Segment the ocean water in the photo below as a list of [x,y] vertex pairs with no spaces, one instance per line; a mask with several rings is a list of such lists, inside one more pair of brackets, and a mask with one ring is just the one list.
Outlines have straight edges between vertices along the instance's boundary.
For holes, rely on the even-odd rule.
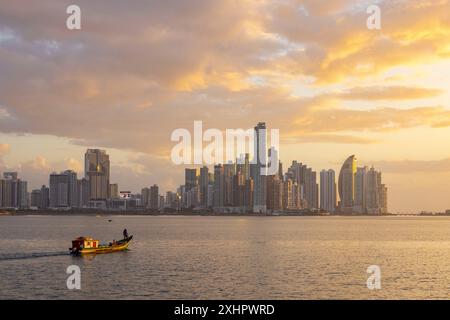
[[[450,293],[450,217],[281,217],[101,216],[2,216],[0,222],[0,299],[449,299]],[[128,251],[110,254],[76,257],[67,254],[72,238],[82,235],[89,235],[104,241],[120,238],[124,227],[134,238]],[[81,290],[69,290],[65,282],[69,276],[65,271],[69,265],[78,265],[81,271]],[[369,274],[365,271],[372,264],[381,268],[381,290],[368,290],[366,282]]]

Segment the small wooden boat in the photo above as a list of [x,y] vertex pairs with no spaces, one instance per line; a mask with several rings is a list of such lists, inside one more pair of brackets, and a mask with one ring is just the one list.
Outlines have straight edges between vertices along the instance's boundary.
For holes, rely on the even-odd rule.
[[72,255],[92,254],[109,253],[126,250],[129,244],[133,237],[132,235],[121,240],[117,241],[110,242],[109,244],[99,244],[99,240],[96,240],[90,237],[78,237],[72,241],[72,247],[68,249]]

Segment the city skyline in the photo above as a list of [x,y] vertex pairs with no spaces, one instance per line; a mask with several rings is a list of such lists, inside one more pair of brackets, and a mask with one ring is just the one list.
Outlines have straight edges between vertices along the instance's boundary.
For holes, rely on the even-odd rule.
[[[283,170],[283,164],[278,157],[280,151],[273,146],[268,147],[266,122],[260,122],[254,127],[252,136],[254,140],[252,152],[236,156],[235,161],[213,164],[211,174],[208,166],[204,165],[200,168],[184,168],[184,182],[174,190],[168,190],[165,196],[161,194],[158,184],[143,186],[140,193],[133,194],[129,191],[121,191],[118,183],[110,183],[110,157],[106,150],[88,148],[85,153],[84,177],[79,179],[76,171],[68,169],[58,173],[53,171],[49,176],[48,187],[44,184],[39,188],[28,192],[28,182],[20,179],[17,172],[4,172],[0,184],[0,208],[37,209],[64,209],[137,210],[150,209],[154,211],[175,210],[211,210],[216,213],[261,213],[302,212],[316,213],[323,212],[345,214],[388,214],[388,190],[382,179],[382,173],[366,166],[358,166],[355,155],[350,156],[343,162],[336,185],[336,175],[333,169],[321,169],[318,183],[317,172],[303,163],[293,159],[288,169]],[[275,171],[269,170],[275,162]]]
[[39,188],[52,171],[74,170],[82,177],[84,165],[81,155],[88,148],[107,149],[111,157],[111,179],[125,188],[139,193],[141,186],[157,183],[162,190],[174,190],[180,183],[184,168],[174,166],[170,161],[170,133],[177,128],[191,128],[194,120],[201,120],[207,128],[251,128],[262,118],[270,127],[281,129],[281,160],[286,167],[292,159],[302,160],[319,173],[321,168],[333,169],[338,174],[343,160],[352,154],[358,155],[359,162],[382,171],[385,184],[389,186],[389,208],[393,212],[443,211],[449,208],[448,191],[450,187],[450,109],[449,1],[377,1],[382,19],[381,30],[369,30],[366,25],[368,1],[341,0],[337,1],[306,0],[302,1],[195,1],[188,6],[175,2],[138,2],[126,5],[116,2],[79,1],[83,19],[81,30],[67,30],[65,23],[68,1],[43,0],[35,6],[3,1],[0,7],[0,171],[16,171],[28,180],[29,188]]
[[[180,190],[180,186],[184,186],[183,181],[186,182],[187,189],[189,189],[189,180],[198,182],[195,184],[191,183],[191,187],[198,186],[204,193],[206,189],[201,189],[201,185],[200,185],[202,169],[211,167],[212,171],[210,174],[214,175],[214,172],[218,166],[225,170],[220,172],[226,180],[226,169],[231,164],[218,164],[210,166],[198,165],[189,166],[183,165],[178,167],[183,168],[185,176],[184,180],[179,176],[178,183],[172,188],[161,188],[157,181],[151,182],[142,186],[136,185],[135,188],[122,188],[120,183],[109,183],[110,180],[109,175],[109,155],[105,150],[94,148],[88,148],[85,153],[84,161],[85,161],[85,170],[76,171],[76,169],[64,169],[59,174],[56,170],[52,170],[46,183],[38,183],[38,187],[45,187],[47,183],[51,185],[52,177],[55,178],[63,176],[63,179],[68,179],[67,182],[70,186],[70,181],[77,181],[77,174],[82,179],[78,180],[78,187],[72,187],[72,191],[68,190],[68,195],[66,199],[60,200],[62,203],[66,203],[69,208],[71,203],[81,201],[85,206],[89,200],[96,200],[97,191],[91,191],[92,186],[99,184],[89,180],[89,170],[86,170],[90,166],[89,159],[89,154],[100,154],[95,156],[95,161],[96,167],[93,171],[96,179],[98,179],[98,171],[106,170],[108,177],[104,178],[105,183],[108,181],[107,191],[102,192],[103,196],[97,200],[114,199],[114,197],[111,197],[112,187],[115,191],[116,196],[121,192],[131,192],[131,194],[137,194],[149,198],[145,201],[150,205],[150,200],[149,200],[151,189],[155,187],[162,192],[157,195],[165,197],[167,193],[177,194]],[[346,159],[338,171],[331,168],[325,169],[320,168],[312,171],[314,169],[306,167],[308,166],[293,159],[285,173],[291,172],[295,175],[299,175],[297,167],[306,169],[310,174],[314,174],[312,182],[317,186],[317,190],[313,192],[316,194],[312,195],[307,190],[304,196],[306,202],[313,200],[311,201],[318,204],[312,207],[314,208],[327,209],[331,209],[329,202],[335,202],[336,204],[334,209],[328,210],[330,213],[339,212],[339,208],[342,206],[347,209],[341,210],[341,213],[348,213],[352,212],[358,214],[363,214],[368,212],[362,211],[363,205],[361,199],[359,204],[357,202],[357,193],[356,180],[361,169],[366,173],[368,173],[374,170],[373,164],[370,168],[365,164],[361,167],[356,165],[356,157],[353,155]],[[347,193],[351,191],[352,196],[351,200],[344,200],[343,205],[341,199],[345,199],[345,191],[342,191],[340,185],[341,181],[346,181],[341,175],[346,173],[346,165],[347,167],[350,160],[350,163],[352,180],[351,184],[355,190],[347,191]],[[330,192],[330,186],[326,187],[322,187],[322,181],[329,184],[333,184],[333,180],[330,180],[330,177],[321,178],[324,173],[333,177],[335,186],[333,191],[336,194],[328,200],[322,200],[321,195],[326,192]],[[76,200],[71,200],[71,193],[73,193],[74,188],[78,188],[78,192],[82,194],[81,188],[84,183],[88,183],[88,187],[83,187],[88,190],[87,196],[83,194],[84,200],[79,200],[77,197]],[[252,157],[248,154],[239,156],[241,163],[233,162],[235,168],[245,163],[250,164]],[[221,199],[219,203],[212,202],[211,207],[219,206],[226,206],[226,195],[224,192],[224,199]],[[107,169],[104,168],[100,169],[99,160],[99,155],[103,156],[106,162],[104,162]],[[258,191],[260,192],[264,192],[264,199],[267,199],[266,190],[269,184],[266,180],[267,177],[264,177],[264,191]],[[253,172],[259,172],[260,168],[251,168],[249,165],[247,175],[255,174]],[[255,134],[255,148],[254,152],[260,153],[259,149],[256,147],[259,137]],[[33,187],[29,191],[29,192],[31,198],[33,193],[41,188],[35,189],[33,184],[29,186]],[[265,129],[265,123],[260,122],[255,128],[255,133],[263,125]],[[11,174],[15,174],[17,177],[17,172],[11,171],[5,171],[4,175]],[[264,207],[260,207],[257,211],[263,212],[265,211]],[[418,210],[413,213],[429,211],[427,210]],[[262,145],[266,146],[268,141],[263,141]],[[52,201],[49,199],[49,207],[52,207]],[[346,206],[346,202],[351,201],[351,205]],[[280,168],[281,170],[283,162],[280,159]],[[144,196],[144,192],[148,192],[148,195]],[[148,207],[155,208],[154,204]],[[52,194],[51,187],[48,192]],[[255,191],[251,191],[254,193],[252,197],[256,195]],[[188,178],[188,172],[192,177]],[[203,203],[200,198],[199,199],[199,203]],[[381,187],[386,188],[384,183]],[[270,153],[271,149],[266,149]],[[233,180],[233,175],[229,177]],[[381,174],[379,180],[381,182]],[[28,185],[28,181],[24,182]],[[267,151],[265,156],[267,158]],[[280,174],[278,171],[276,175]],[[287,167],[287,164],[283,165]],[[193,177],[192,174],[196,174]],[[359,205],[359,209],[356,208]],[[387,208],[386,210],[383,212],[387,212]],[[396,213],[395,211],[390,213]],[[376,173],[380,172],[374,171]],[[449,210],[446,209],[442,211]],[[325,203],[328,201],[328,204]]]

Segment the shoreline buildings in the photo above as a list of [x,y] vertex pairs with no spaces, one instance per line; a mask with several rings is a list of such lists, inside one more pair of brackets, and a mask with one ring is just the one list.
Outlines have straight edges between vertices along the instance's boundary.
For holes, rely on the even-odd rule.
[[[301,162],[294,160],[284,173],[277,151],[274,147],[267,148],[266,124],[260,121],[254,128],[254,154],[245,153],[238,156],[234,162],[218,163],[212,167],[186,168],[184,182],[176,191],[167,191],[165,196],[160,194],[159,186],[155,184],[142,188],[140,193],[134,194],[128,191],[120,191],[118,184],[110,184],[110,159],[105,150],[95,149],[87,149],[85,156],[85,170],[83,178],[77,179],[77,173],[71,170],[49,174],[49,188],[44,185],[28,194],[27,189],[27,182],[19,179],[17,172],[5,172],[0,180],[0,208],[26,208],[68,210],[73,208],[126,211],[130,210],[157,211],[212,211],[218,213],[238,213],[269,214],[305,212],[351,214],[387,214],[387,187],[382,183],[382,173],[366,166],[358,167],[356,158],[353,154],[345,160],[340,170],[337,185],[334,169],[320,171],[319,184],[316,171]],[[269,174],[268,168],[278,168],[273,172]],[[267,161],[278,161],[275,166]]]
[[382,176],[381,172],[377,171],[372,166],[369,170],[367,167],[357,167],[357,158],[353,155],[346,159],[341,169],[339,176],[339,195],[340,199],[338,207],[338,212],[345,214],[384,214],[388,212],[387,205],[387,188],[382,182]]

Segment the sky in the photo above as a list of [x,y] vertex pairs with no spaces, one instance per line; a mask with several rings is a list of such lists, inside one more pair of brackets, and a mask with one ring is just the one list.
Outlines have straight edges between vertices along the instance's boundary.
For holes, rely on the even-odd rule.
[[[316,171],[332,168],[338,172],[343,161],[354,153],[360,165],[374,166],[383,172],[383,179],[388,188],[389,212],[442,211],[450,207],[450,0],[385,1],[325,0],[232,0],[88,1],[42,0],[38,2],[0,0],[0,170],[14,170],[34,188],[48,183],[48,173],[72,168],[82,175],[85,148],[100,147],[110,153],[112,182],[117,182],[121,190],[139,191],[143,187],[158,183],[162,191],[173,190],[184,181],[183,167],[174,165],[169,156],[172,148],[171,133],[178,128],[193,130],[193,120],[202,120],[204,128],[232,129],[252,127],[264,120],[268,127],[279,129],[281,137],[280,157],[286,169],[293,159],[305,163]],[[66,8],[75,2],[81,9],[81,30],[66,29]],[[376,3],[381,10],[381,30],[368,30],[366,23],[368,18],[367,7]]]

